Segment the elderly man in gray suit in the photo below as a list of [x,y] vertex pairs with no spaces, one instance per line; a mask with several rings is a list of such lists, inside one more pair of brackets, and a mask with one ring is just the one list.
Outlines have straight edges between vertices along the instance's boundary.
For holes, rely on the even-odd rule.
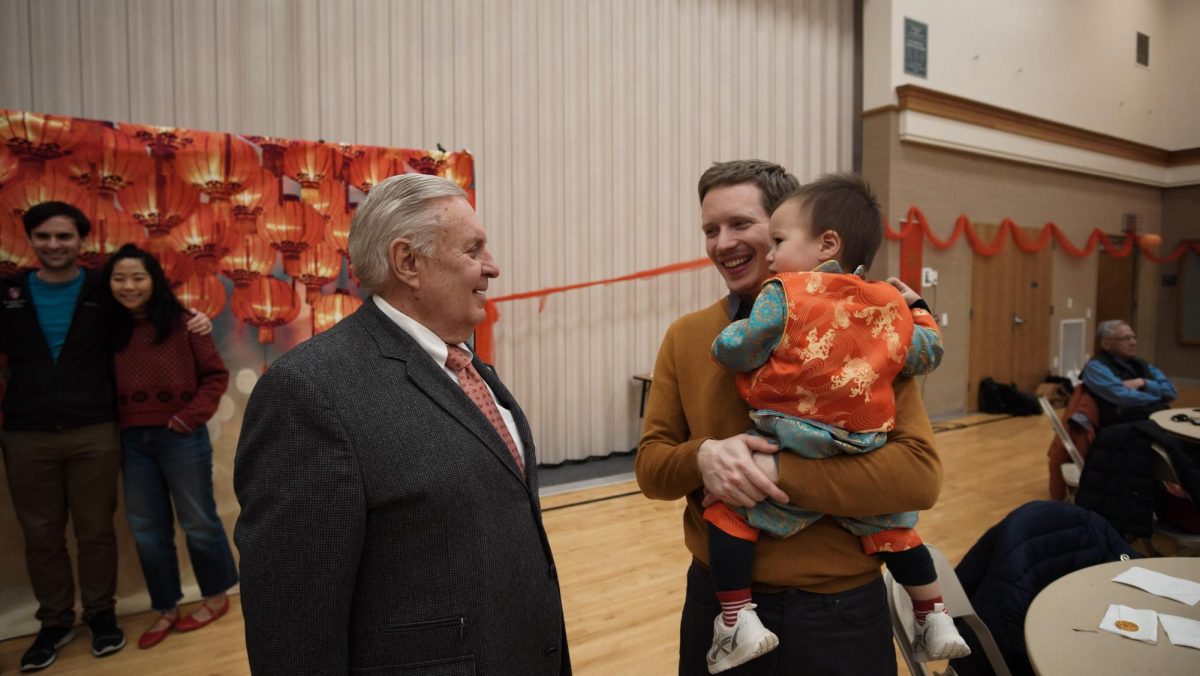
[[360,284],[374,296],[336,327],[300,345],[273,364],[255,388],[247,408],[237,452],[234,483],[242,511],[234,534],[242,565],[241,593],[250,666],[256,674],[570,674],[559,584],[538,501],[535,446],[524,414],[491,368],[472,356],[464,343],[484,317],[485,291],[499,270],[486,246],[486,235],[461,189],[442,178],[410,173],[380,182],[357,209],[349,236],[350,253]]

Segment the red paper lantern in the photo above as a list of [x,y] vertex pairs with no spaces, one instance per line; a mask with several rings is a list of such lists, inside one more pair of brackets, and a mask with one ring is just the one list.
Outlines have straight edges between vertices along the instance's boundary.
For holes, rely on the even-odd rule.
[[262,167],[270,172],[277,178],[283,175],[283,157],[292,142],[288,139],[280,137],[260,136],[247,136],[246,139],[259,147],[262,152]]
[[201,204],[189,218],[170,232],[169,240],[175,249],[190,256],[195,262],[197,271],[202,275],[216,274],[218,261],[236,245],[236,233],[227,216],[209,204]]
[[221,273],[232,280],[237,288],[245,288],[251,281],[269,274],[275,263],[275,251],[268,240],[261,235],[243,234],[238,236],[236,245],[231,251],[221,258],[220,265]]
[[222,312],[225,306],[227,295],[225,287],[215,275],[195,275],[189,280],[182,284],[175,292],[178,299],[185,308],[194,309],[207,315],[211,320]]
[[136,183],[121,193],[118,199],[122,207],[144,226],[152,239],[164,237],[176,226],[193,214],[199,204],[199,192],[183,181],[170,175]]
[[28,238],[19,219],[8,215],[0,215],[0,277],[10,277],[15,275],[23,269],[34,267],[37,261]]
[[150,125],[121,124],[120,129],[146,147],[154,158],[171,162],[179,151],[192,145],[195,141],[194,137],[196,133],[184,128]]
[[243,189],[231,197],[232,211],[235,225],[241,233],[257,233],[257,221],[266,207],[277,205],[280,199],[279,179],[268,170],[260,170],[252,173]]
[[128,213],[116,209],[110,199],[101,198],[97,203],[96,208],[87,213],[92,225],[90,235],[83,240],[80,256],[81,264],[96,270],[102,269],[109,257],[125,244],[130,243],[145,248],[146,238],[145,229]]
[[0,146],[0,189],[17,177],[20,166],[17,157],[3,146]]
[[111,194],[128,187],[135,182],[149,181],[155,166],[143,143],[126,134],[97,123],[85,126],[86,134],[77,144],[76,151],[64,159],[61,166],[68,175],[83,185],[94,186],[102,192]]
[[0,140],[26,169],[26,175],[37,178],[42,174],[45,162],[70,154],[76,139],[71,118],[27,112],[0,109]]
[[63,173],[52,170],[48,170],[39,177],[34,177],[27,174],[21,179],[5,187],[0,196],[0,213],[20,218],[30,208],[46,201],[59,201],[69,203],[82,209],[87,206],[89,201],[86,191]]
[[295,274],[288,273],[297,281],[306,287],[306,301],[311,305],[320,294],[321,288],[337,278],[341,270],[341,257],[334,247],[325,243],[316,243],[301,253],[295,267]]
[[329,329],[358,309],[364,302],[344,289],[337,289],[333,294],[320,296],[312,304],[313,330],[314,335]]
[[190,279],[195,275],[195,262],[190,256],[168,248],[160,248],[168,243],[163,239],[158,240],[151,240],[148,245],[158,259],[166,276],[171,283],[172,288],[177,288]]
[[402,172],[394,152],[388,149],[377,147],[365,147],[360,155],[351,160],[349,168],[349,184],[368,194],[373,187],[387,178]]
[[439,169],[439,175],[457,184],[467,193],[469,202],[474,208],[475,204],[474,173],[474,157],[468,152],[456,152],[448,155],[445,162]]
[[340,255],[349,257],[348,239],[353,217],[353,212],[343,212],[334,212],[332,217],[327,221],[325,229],[325,241],[336,249]]
[[247,184],[251,176],[260,170],[258,157],[252,145],[230,134],[216,134],[206,133],[197,137],[194,143],[176,154],[175,168],[179,176],[201,192],[207,194],[211,204],[228,202],[231,196],[241,191]]
[[301,184],[301,201],[311,203],[316,200],[321,182],[333,176],[338,164],[334,162],[341,157],[332,146],[322,143],[296,141],[284,153],[284,173]]
[[288,283],[273,277],[262,277],[250,282],[246,288],[235,290],[232,305],[233,314],[240,320],[258,327],[258,341],[263,344],[274,343],[274,328],[291,322],[297,317],[300,309],[299,298]]
[[277,206],[265,210],[262,219],[262,231],[269,239],[274,247],[283,254],[285,270],[289,276],[296,277],[295,263],[302,252],[322,239],[324,220],[321,215],[304,203],[293,200],[288,200]]

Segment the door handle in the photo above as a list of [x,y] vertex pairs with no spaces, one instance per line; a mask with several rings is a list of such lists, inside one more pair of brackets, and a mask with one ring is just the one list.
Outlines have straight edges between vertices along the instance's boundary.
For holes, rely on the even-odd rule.
[[1013,326],[1019,326],[1024,324],[1027,322],[1023,318],[1018,315],[1014,313],[1013,318]]

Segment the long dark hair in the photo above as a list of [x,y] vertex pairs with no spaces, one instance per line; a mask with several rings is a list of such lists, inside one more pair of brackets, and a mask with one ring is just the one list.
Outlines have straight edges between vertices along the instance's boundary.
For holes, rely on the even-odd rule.
[[[165,274],[160,263],[154,255],[133,244],[125,244],[109,258],[104,269],[104,284],[111,296],[111,280],[116,263],[126,259],[136,259],[142,262],[152,281],[152,290],[147,307],[147,317],[154,327],[156,332],[155,343],[163,343],[177,326],[185,310],[171,290],[170,283]],[[134,318],[131,312],[113,297],[113,304],[115,315],[113,343],[115,349],[120,350],[127,346],[132,334]]]

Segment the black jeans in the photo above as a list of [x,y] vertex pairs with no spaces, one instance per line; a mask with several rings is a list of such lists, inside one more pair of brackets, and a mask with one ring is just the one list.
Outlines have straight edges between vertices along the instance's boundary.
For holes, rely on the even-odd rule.
[[[764,625],[779,636],[780,644],[775,650],[725,673],[735,676],[753,675],[842,674],[849,676],[894,676],[897,672],[896,654],[892,642],[892,627],[884,583],[881,578],[862,586],[838,594],[818,594],[795,590],[773,593],[753,593],[757,612]],[[713,620],[720,612],[709,571],[694,561],[688,572],[686,597],[681,622],[679,674],[683,676],[704,676],[708,674],[705,655],[711,645]]]

